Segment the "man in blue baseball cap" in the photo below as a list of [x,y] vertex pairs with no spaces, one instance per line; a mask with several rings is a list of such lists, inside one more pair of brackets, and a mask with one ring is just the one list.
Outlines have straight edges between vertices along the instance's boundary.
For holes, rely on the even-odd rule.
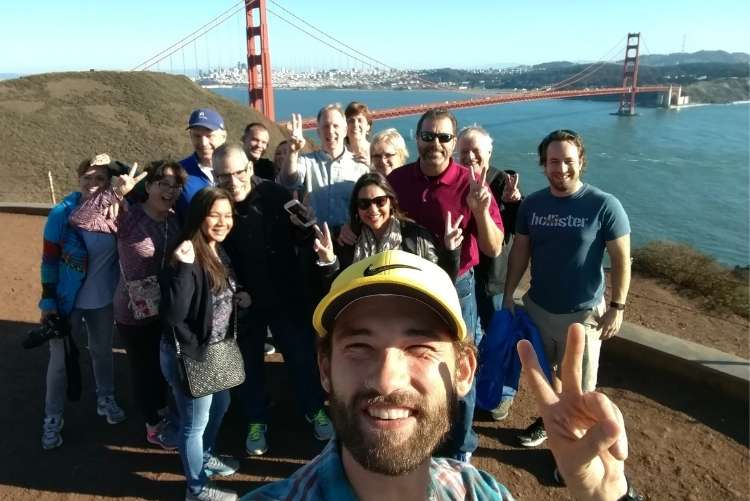
[[193,196],[204,187],[214,185],[212,162],[213,151],[226,142],[227,135],[224,120],[218,112],[209,108],[201,108],[193,111],[189,119],[187,129],[194,151],[191,155],[183,159],[180,163],[189,175],[176,205],[177,214],[184,214]]

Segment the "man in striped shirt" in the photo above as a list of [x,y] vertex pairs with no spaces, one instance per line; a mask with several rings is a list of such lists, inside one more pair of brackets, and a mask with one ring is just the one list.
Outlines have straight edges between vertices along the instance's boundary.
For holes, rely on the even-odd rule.
[[[513,500],[508,490],[488,474],[463,461],[430,457],[450,429],[460,398],[470,390],[477,364],[476,351],[463,321],[458,296],[450,278],[441,268],[415,255],[392,249],[353,264],[339,275],[314,312],[313,323],[319,338],[318,353],[321,381],[328,393],[336,436],[316,458],[287,479],[263,487],[243,497],[247,500],[332,500],[341,501],[395,499],[414,500]],[[550,445],[576,499],[617,500],[628,488],[622,471],[626,445],[621,413],[603,394],[585,398],[580,392],[580,377],[567,377],[580,370],[583,336],[575,330],[568,345],[571,353],[563,364],[564,380],[569,384],[560,395],[553,393],[541,372],[530,344],[518,346],[530,384],[540,401],[540,412],[556,424],[550,431]]]

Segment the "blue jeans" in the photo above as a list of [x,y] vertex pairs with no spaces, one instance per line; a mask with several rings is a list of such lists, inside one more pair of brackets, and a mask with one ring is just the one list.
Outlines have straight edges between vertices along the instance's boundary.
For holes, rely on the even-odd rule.
[[[112,396],[114,392],[113,373],[113,358],[112,351],[114,322],[112,304],[101,308],[91,309],[76,309],[70,314],[71,332],[77,343],[81,343],[82,339],[85,333],[87,346],[92,363],[97,395],[98,398]],[[66,395],[67,379],[63,338],[53,338],[48,341],[50,353],[46,379],[45,415],[50,416],[59,416],[63,415]]]
[[264,363],[265,356],[264,347],[268,327],[273,334],[274,344],[283,355],[285,366],[289,372],[301,413],[310,418],[323,406],[324,398],[317,366],[314,342],[314,335],[311,328],[294,315],[279,308],[267,310],[256,310],[252,309],[240,317],[240,328],[238,343],[244,359],[246,374],[246,380],[239,388],[242,409],[248,423],[268,423]]
[[187,483],[187,488],[195,495],[207,484],[208,480],[204,465],[212,453],[221,423],[230,403],[230,394],[228,390],[224,390],[217,393],[199,398],[194,398],[190,396],[179,380],[177,373],[177,360],[174,346],[162,341],[160,347],[160,363],[162,372],[172,390],[179,417],[179,424],[178,447]]
[[[481,329],[486,333],[495,311],[502,309],[502,304],[504,295],[500,294],[488,295],[484,284],[480,280],[476,280],[476,285],[475,289],[478,315]],[[515,397],[516,391],[513,387],[503,386],[501,397],[501,401],[509,400]]]
[[[478,438],[472,427],[476,395],[475,381],[468,394],[459,399],[457,417],[443,449],[446,456],[455,456],[461,453],[473,453],[478,445]],[[478,326],[477,306],[475,292],[474,270],[472,269],[457,278],[456,283],[456,289],[458,293],[462,314],[467,330],[467,335],[478,345],[481,340],[481,331]]]

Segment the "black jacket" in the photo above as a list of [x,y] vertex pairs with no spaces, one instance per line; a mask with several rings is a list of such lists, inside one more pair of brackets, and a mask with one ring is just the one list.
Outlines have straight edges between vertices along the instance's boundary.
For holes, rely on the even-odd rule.
[[[208,274],[196,263],[190,264],[179,262],[165,266],[160,275],[161,303],[159,308],[164,338],[168,343],[173,344],[175,336],[180,344],[180,350],[191,358],[202,358],[212,331],[213,317],[213,304],[210,284]],[[230,320],[229,332],[233,331],[234,314]]]
[[[505,179],[504,172],[514,175],[515,171],[509,170],[504,171],[490,166],[487,176],[487,182],[500,210],[504,228],[504,245],[508,245],[510,237],[515,234],[515,225],[518,211],[521,201],[506,203],[502,201],[502,195],[505,185]],[[496,257],[490,257],[480,252],[480,261],[475,268],[475,279],[484,287],[487,294],[491,295],[503,293],[504,285],[505,269],[507,265],[507,260],[502,254]]]
[[[446,271],[454,282],[458,273],[460,256],[460,247],[454,251],[448,251],[435,245],[433,238],[429,231],[416,223],[406,220],[401,220],[402,239],[401,250],[417,255],[438,265]],[[319,266],[324,282],[329,286],[340,271],[352,264],[354,255],[354,246],[343,246],[336,249],[337,261],[330,266]]]
[[291,198],[289,192],[279,184],[254,177],[252,189],[245,200],[235,204],[234,226],[223,245],[232,262],[239,286],[250,294],[252,302],[250,310],[295,307],[302,301],[304,280],[301,273],[298,246],[305,245],[312,246],[312,230],[299,228],[290,222],[289,214],[283,207]]

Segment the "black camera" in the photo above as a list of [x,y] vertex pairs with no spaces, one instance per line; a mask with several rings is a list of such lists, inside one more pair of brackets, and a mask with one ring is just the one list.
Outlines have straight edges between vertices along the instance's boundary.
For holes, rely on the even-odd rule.
[[63,337],[69,334],[70,330],[67,321],[58,315],[54,314],[46,317],[40,326],[29,331],[26,338],[22,344],[23,348],[28,349],[36,348],[53,338],[59,337]]

